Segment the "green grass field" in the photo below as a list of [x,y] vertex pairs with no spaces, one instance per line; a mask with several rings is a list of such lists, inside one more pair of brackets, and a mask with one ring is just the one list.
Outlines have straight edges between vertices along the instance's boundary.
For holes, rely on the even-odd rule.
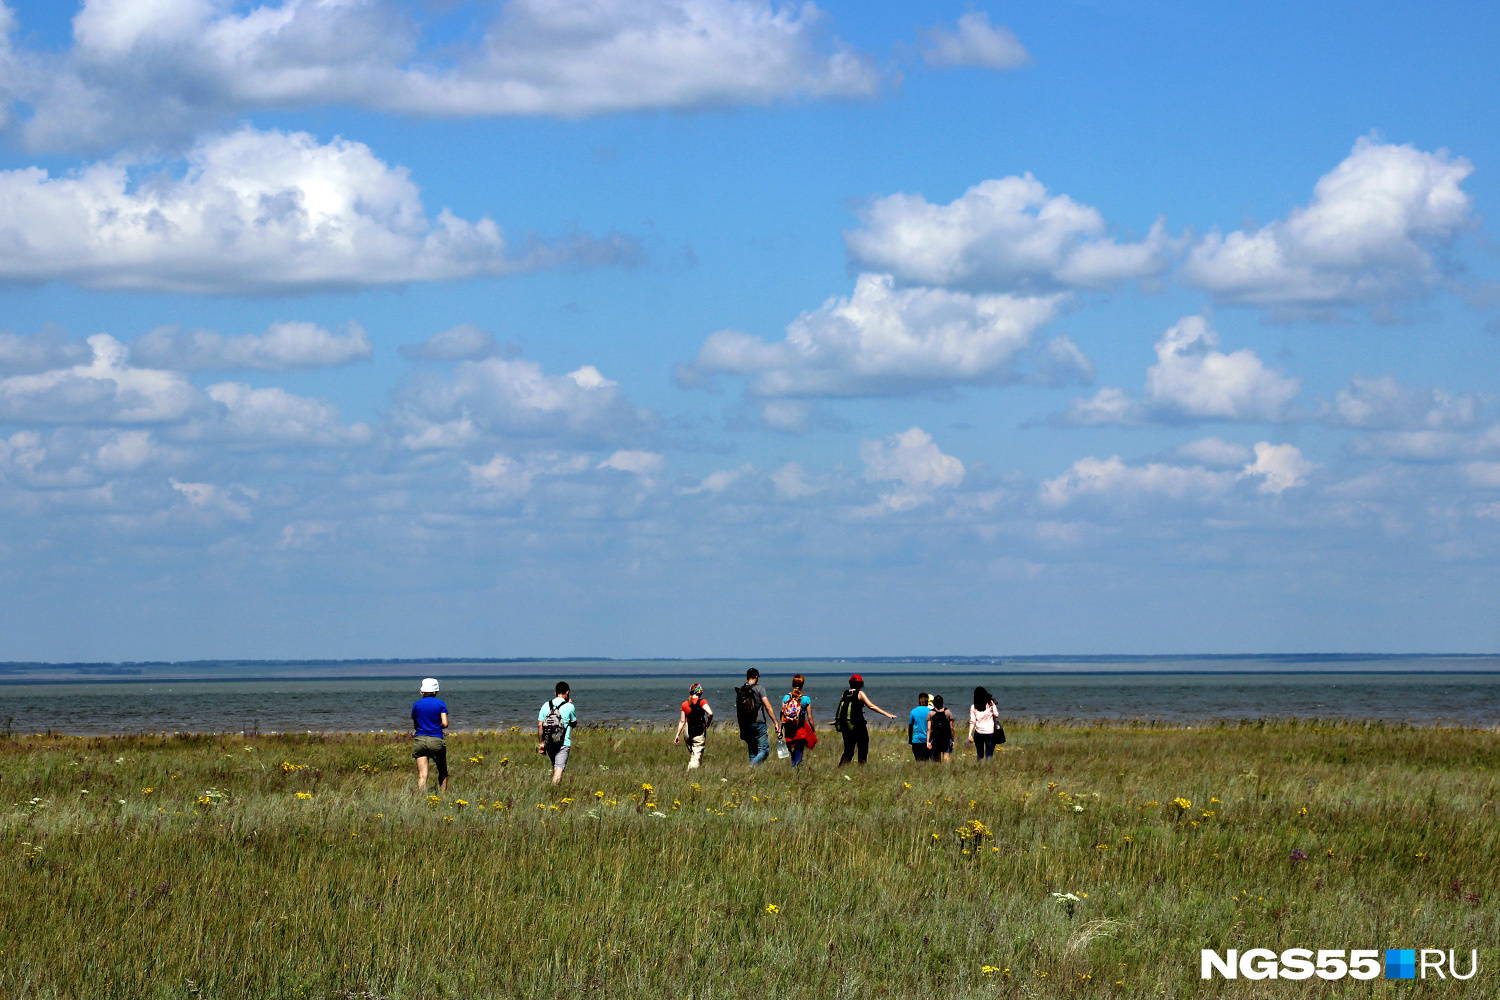
[[[119,738],[20,737],[0,742],[0,860],[9,888],[0,915],[0,995],[6,998],[743,997],[1077,997],[1500,996],[1495,881],[1500,861],[1500,752],[1494,732],[1288,722],[1187,728],[1033,726],[1013,729],[1009,746],[983,769],[963,754],[947,765],[914,764],[897,731],[876,733],[868,766],[837,768],[837,735],[831,733],[797,771],[775,761],[752,771],[734,733],[711,732],[705,767],[693,773],[662,731],[580,730],[566,781],[555,791],[527,733],[463,733],[449,738],[454,777],[447,797],[416,797],[408,740],[371,735]],[[1436,948],[1479,951],[1480,973],[1472,981],[1199,981],[1199,948]]]

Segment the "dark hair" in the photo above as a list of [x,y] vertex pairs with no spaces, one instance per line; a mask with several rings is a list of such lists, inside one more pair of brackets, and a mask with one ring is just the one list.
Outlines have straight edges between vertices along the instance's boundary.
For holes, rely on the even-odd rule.
[[802,689],[806,680],[802,674],[796,674],[792,679],[792,686],[797,689]]
[[935,695],[932,699],[932,706],[941,710],[944,706],[944,700],[942,695]]
[[746,670],[746,679],[751,680],[758,679],[760,673],[757,668],[752,667]]
[[927,699],[929,696],[927,692],[919,692],[918,699],[919,705],[923,699]]
[[864,685],[864,681],[861,679],[857,679],[854,677],[850,677],[850,687],[853,689],[862,689]]
[[983,711],[993,700],[993,698],[984,686],[977,686],[974,690],[974,708],[979,711]]
[[560,695],[570,693],[570,688],[567,682],[563,681],[558,681],[555,686],[555,694]]

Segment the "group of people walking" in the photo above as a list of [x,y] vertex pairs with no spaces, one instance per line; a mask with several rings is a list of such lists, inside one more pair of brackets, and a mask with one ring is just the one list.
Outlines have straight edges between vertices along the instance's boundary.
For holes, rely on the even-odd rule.
[[[800,766],[819,741],[811,697],[804,692],[805,676],[796,674],[777,708],[761,683],[758,669],[748,668],[745,684],[735,689],[736,720],[752,766],[767,761],[774,741],[779,757],[789,758],[792,766]],[[450,726],[446,705],[438,696],[439,680],[428,677],[421,682],[420,697],[413,706],[414,756],[418,769],[418,792],[426,789],[430,761],[436,768],[440,791],[446,791],[448,782],[445,731]],[[941,696],[922,692],[908,715],[907,737],[916,761],[948,762],[953,754],[957,722]],[[568,762],[572,732],[578,722],[568,683],[559,680],[552,697],[540,707],[537,720],[538,753],[549,760],[554,785],[561,782]],[[861,675],[853,674],[838,704],[832,729],[843,736],[843,752],[838,764],[865,763],[870,749],[866,709],[890,719],[897,718],[870,700]],[[699,768],[714,715],[700,684],[694,683],[680,709],[673,745],[687,744],[689,769]],[[974,745],[980,762],[993,756],[995,746],[1006,741],[997,706],[986,688],[975,687],[969,714],[968,743]]]

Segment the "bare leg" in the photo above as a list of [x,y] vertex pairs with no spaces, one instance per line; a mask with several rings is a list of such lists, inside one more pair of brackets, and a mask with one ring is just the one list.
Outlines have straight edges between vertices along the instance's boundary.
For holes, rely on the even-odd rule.
[[561,781],[564,772],[564,768],[554,768],[553,772],[552,783],[555,785],[559,785]]
[[428,759],[424,756],[416,758],[418,773],[417,792],[425,791],[428,775]]

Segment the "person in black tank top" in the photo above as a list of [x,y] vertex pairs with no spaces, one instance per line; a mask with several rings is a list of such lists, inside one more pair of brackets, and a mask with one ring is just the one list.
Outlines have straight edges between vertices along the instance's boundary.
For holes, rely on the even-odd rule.
[[857,674],[849,677],[849,686],[841,700],[835,724],[844,737],[844,747],[839,766],[849,763],[857,755],[859,764],[865,764],[868,755],[869,735],[864,711],[865,707],[892,720],[894,715],[874,704],[864,692],[864,680]]

